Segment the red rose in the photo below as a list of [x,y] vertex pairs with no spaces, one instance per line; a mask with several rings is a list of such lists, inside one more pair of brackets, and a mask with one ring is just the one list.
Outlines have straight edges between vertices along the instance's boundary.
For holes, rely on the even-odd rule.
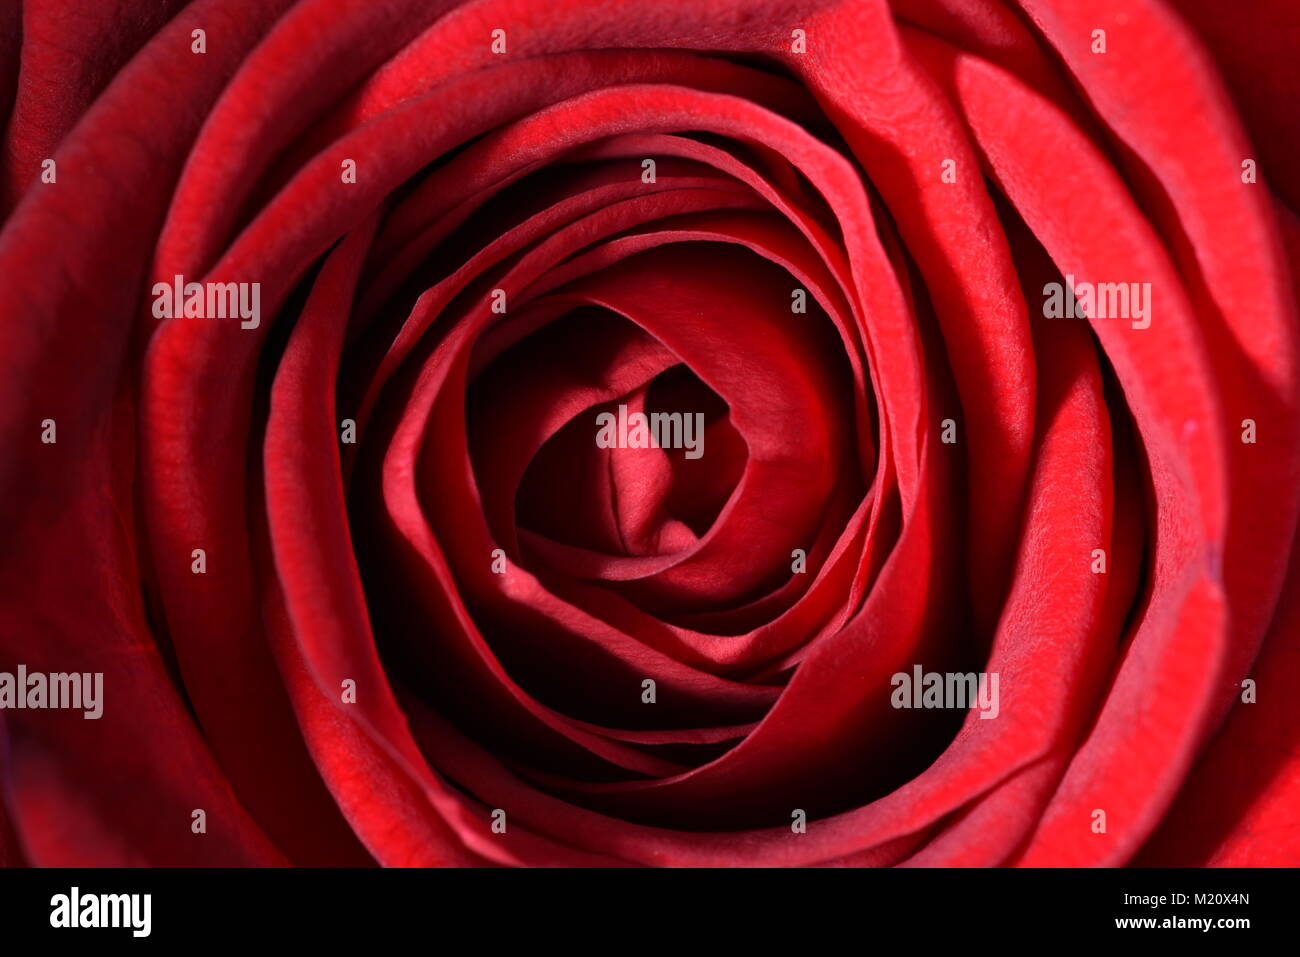
[[1295,864],[1300,861],[1300,708],[1291,692],[1300,610],[1292,563],[1300,453],[1296,376],[1296,15],[1288,4],[944,0],[878,2],[430,3],[426,0],[32,0],[0,12],[0,98],[6,121],[0,241],[0,522],[7,542],[0,584],[0,859],[10,864],[687,865]]

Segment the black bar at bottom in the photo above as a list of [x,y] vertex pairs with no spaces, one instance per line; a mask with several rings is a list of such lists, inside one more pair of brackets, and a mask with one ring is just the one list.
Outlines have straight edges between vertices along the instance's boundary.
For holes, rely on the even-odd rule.
[[926,943],[980,939],[1039,941],[1044,929],[1075,939],[1185,940],[1193,935],[1228,946],[1255,933],[1293,936],[1295,870],[843,870],[702,872],[697,870],[546,872],[508,871],[160,869],[154,870],[0,870],[0,922],[7,945],[61,939],[91,945],[115,939],[129,946],[199,942],[319,944],[334,949],[350,941],[372,942],[412,935],[433,947],[456,947],[519,934],[530,944],[557,939],[606,947],[635,938],[669,945],[676,935],[704,927],[708,937],[725,944],[784,930],[830,940],[843,932],[867,946],[875,934],[924,932]]

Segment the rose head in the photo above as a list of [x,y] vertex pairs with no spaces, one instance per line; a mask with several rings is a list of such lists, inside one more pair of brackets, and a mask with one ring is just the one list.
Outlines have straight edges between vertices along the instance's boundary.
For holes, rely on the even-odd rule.
[[671,2],[348,0],[28,0],[0,11],[0,118],[7,123],[0,181],[0,525],[0,861],[12,864],[602,865],[1084,865],[1300,863],[1296,674],[1300,591],[1289,577],[1300,489],[1295,282],[1300,18],[1281,0],[1227,11],[1209,0],[904,0]]

